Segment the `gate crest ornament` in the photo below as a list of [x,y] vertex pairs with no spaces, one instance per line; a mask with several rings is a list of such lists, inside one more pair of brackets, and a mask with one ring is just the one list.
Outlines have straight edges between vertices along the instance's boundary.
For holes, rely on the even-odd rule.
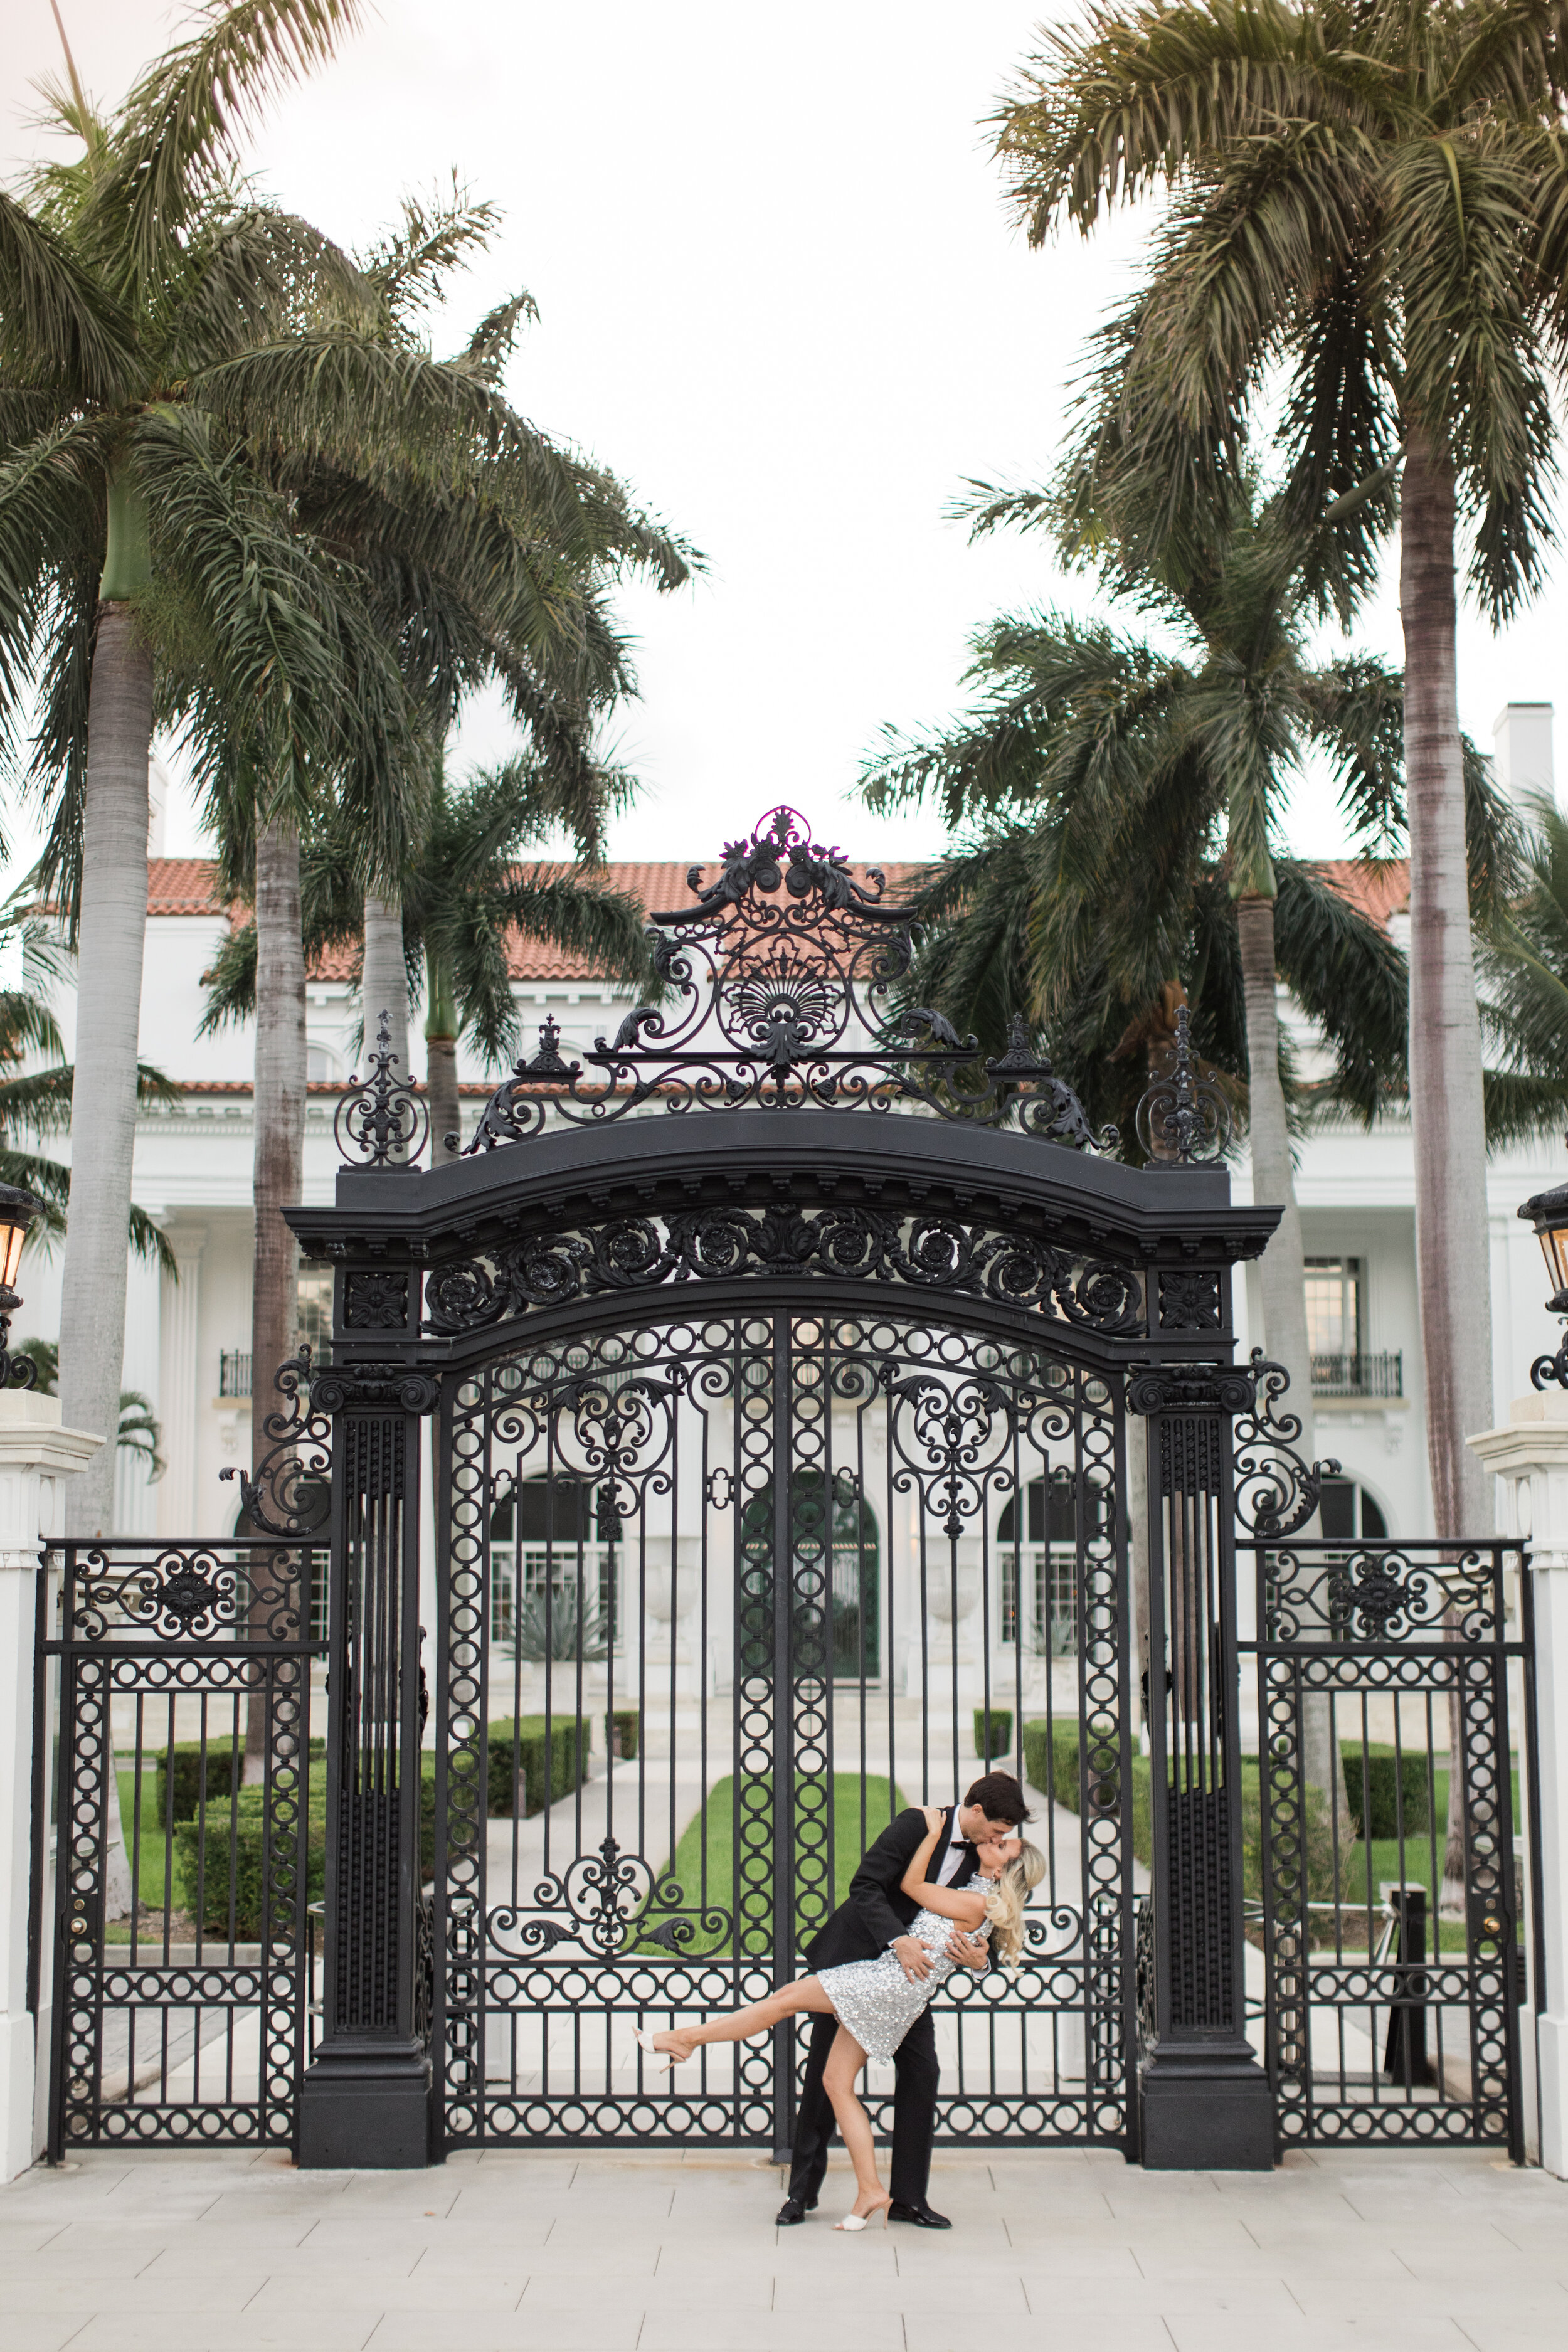
[[805,819],[782,804],[766,814],[750,836],[726,845],[718,878],[704,886],[700,866],[688,871],[693,906],[652,916],[647,936],[664,1001],[634,1008],[611,1041],[600,1036],[584,1062],[563,1058],[556,1024],[544,1023],[538,1054],[520,1062],[486,1107],[470,1155],[541,1134],[552,1113],[570,1123],[618,1118],[653,1100],[670,1112],[744,1107],[862,1108],[882,1112],[912,1102],[944,1118],[999,1127],[1015,1116],[1023,1130],[1078,1149],[1110,1150],[1116,1130],[1091,1131],[1076,1093],[1032,1047],[1022,1022],[1015,1021],[1005,1054],[983,1062],[977,1039],[963,1037],[932,1008],[899,1006],[893,993],[911,969],[920,936],[907,908],[884,902],[885,875],[872,867],[858,880],[839,850],[815,845]]

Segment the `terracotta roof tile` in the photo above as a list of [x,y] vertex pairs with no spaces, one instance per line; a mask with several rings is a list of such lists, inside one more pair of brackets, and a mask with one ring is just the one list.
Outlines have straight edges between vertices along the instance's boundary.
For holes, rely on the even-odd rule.
[[1371,866],[1355,860],[1317,860],[1319,870],[1333,887],[1370,919],[1385,927],[1392,916],[1407,911],[1410,893],[1409,860],[1399,857]]
[[216,891],[216,864],[213,860],[158,858],[149,860],[148,913],[150,917],[211,916],[224,911]]
[[[213,915],[223,911],[215,893],[216,864],[205,859],[157,859],[149,863],[149,916],[170,917]],[[692,894],[686,885],[689,861],[616,861],[605,868],[606,887],[631,896],[645,911],[672,910],[690,904]],[[509,952],[509,967],[514,980],[533,983],[596,979],[593,964],[535,940],[513,937]],[[309,977],[317,982],[348,982],[356,960],[352,949],[331,950],[312,966]],[[894,898],[918,868],[905,862],[885,866],[889,897]],[[563,869],[548,862],[522,867],[524,873],[550,874]],[[717,872],[717,860],[708,860],[704,873],[709,877]],[[852,867],[858,875],[867,871],[863,863]],[[230,919],[239,919],[240,909],[233,908]]]

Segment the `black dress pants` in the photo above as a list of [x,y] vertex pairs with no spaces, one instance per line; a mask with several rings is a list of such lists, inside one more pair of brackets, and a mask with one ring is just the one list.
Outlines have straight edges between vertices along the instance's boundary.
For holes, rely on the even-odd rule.
[[[912,2026],[895,2053],[894,2125],[889,2187],[894,2200],[921,2206],[927,2201],[940,2072],[931,2012],[928,2008]],[[789,2196],[805,2200],[817,2196],[826,2172],[828,2148],[837,2123],[823,2084],[824,2067],[839,2027],[837,2019],[828,2012],[815,2017],[794,2136]]]

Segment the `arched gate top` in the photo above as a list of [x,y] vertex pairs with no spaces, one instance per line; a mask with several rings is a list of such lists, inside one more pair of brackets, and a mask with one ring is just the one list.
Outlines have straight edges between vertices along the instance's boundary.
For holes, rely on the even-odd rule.
[[1151,1115],[1164,1162],[1134,1169],[1108,1155],[1113,1130],[1094,1138],[1076,1096],[1022,1035],[987,1062],[937,1013],[902,1001],[919,939],[907,909],[885,902],[885,878],[816,845],[795,812],[780,807],[725,854],[713,881],[690,869],[691,906],[653,917],[648,934],[664,998],[637,1009],[581,1061],[565,1059],[553,1024],[491,1098],[468,1153],[424,1171],[395,1156],[416,1128],[415,1096],[377,1055],[374,1080],[339,1120],[358,1160],[340,1170],[334,1205],[289,1212],[306,1254],[342,1268],[334,1345],[385,1348],[395,1333],[428,1357],[468,1337],[584,1298],[761,1276],[773,1282],[890,1285],[930,1297],[969,1293],[1027,1317],[1062,1318],[1126,1349],[1158,1334],[1211,1350],[1229,1345],[1221,1270],[1265,1247],[1279,1212],[1233,1205],[1224,1163],[1194,1158],[1194,1139],[1216,1139],[1221,1108],[1184,1050]]

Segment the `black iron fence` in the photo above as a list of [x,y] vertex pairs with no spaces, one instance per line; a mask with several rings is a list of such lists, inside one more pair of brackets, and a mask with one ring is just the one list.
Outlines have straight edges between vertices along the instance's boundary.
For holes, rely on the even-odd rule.
[[1492,2142],[1521,2160],[1527,2126],[1521,2093],[1521,2012],[1542,1971],[1531,1964],[1527,1899],[1534,1803],[1531,1588],[1524,1551],[1501,1542],[1378,1541],[1348,1546],[1320,1540],[1238,1546],[1256,1570],[1257,1640],[1241,1644],[1258,1665],[1258,1753],[1243,1804],[1247,1929],[1281,2144],[1367,2141]]
[[293,2143],[305,2047],[310,1965],[310,1906],[320,1896],[325,1828],[321,1739],[312,1736],[312,1685],[322,1653],[311,1596],[324,1585],[324,1554],[310,1547],[255,1538],[245,1541],[68,1543],[55,1549],[39,1581],[40,1720],[35,1978],[53,2009],[49,2154],[112,2142]]

